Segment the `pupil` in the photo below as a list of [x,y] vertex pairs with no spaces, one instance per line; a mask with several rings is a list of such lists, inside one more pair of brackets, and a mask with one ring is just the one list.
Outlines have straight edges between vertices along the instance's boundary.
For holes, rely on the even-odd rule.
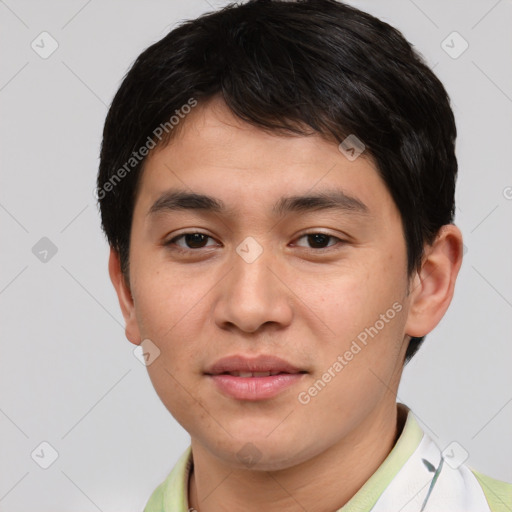
[[205,235],[201,233],[194,233],[192,234],[187,234],[186,237],[186,244],[194,248],[201,247],[202,247],[203,242],[205,241],[206,235]]
[[320,233],[316,234],[308,235],[309,243],[314,247],[322,246],[327,245],[329,237],[329,235],[328,235]]

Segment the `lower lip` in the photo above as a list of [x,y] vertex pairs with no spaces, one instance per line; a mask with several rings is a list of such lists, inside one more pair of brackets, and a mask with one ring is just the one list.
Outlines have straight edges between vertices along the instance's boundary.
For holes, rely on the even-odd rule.
[[269,399],[276,396],[281,392],[299,382],[305,374],[299,373],[295,374],[280,374],[272,376],[260,377],[241,377],[225,374],[209,376],[223,393],[235,399],[242,400],[255,401]]

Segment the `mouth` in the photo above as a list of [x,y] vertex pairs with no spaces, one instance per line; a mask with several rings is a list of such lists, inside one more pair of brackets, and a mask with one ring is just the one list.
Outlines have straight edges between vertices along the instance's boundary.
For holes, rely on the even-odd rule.
[[[260,372],[238,371],[233,371],[229,372],[225,372],[218,374],[213,375],[229,375],[237,377],[246,378],[256,378],[273,376],[278,375],[290,375],[296,373],[291,373],[279,371],[264,371]],[[307,373],[302,371],[297,373]]]
[[235,355],[222,358],[218,360],[206,369],[205,373],[208,375],[213,375],[228,374],[240,377],[265,377],[271,375],[277,375],[281,373],[289,374],[306,373],[306,371],[281,358],[270,355],[261,354],[255,357],[250,357],[243,355]]
[[285,390],[298,383],[308,372],[280,358],[268,355],[261,355],[255,358],[239,355],[222,358],[208,368],[205,375],[211,379],[217,390],[224,395],[237,400],[252,401],[266,400],[275,397]]

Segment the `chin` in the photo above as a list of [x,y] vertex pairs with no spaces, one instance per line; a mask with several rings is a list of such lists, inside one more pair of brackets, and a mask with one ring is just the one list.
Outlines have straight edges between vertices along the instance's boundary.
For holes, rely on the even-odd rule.
[[316,454],[313,440],[309,446],[307,440],[300,436],[301,444],[299,445],[293,435],[289,431],[275,432],[268,435],[272,428],[260,431],[255,435],[253,428],[248,432],[237,431],[236,437],[224,438],[221,442],[209,439],[206,445],[216,457],[220,458],[227,464],[238,469],[244,469],[258,471],[277,471],[284,470],[305,462]]

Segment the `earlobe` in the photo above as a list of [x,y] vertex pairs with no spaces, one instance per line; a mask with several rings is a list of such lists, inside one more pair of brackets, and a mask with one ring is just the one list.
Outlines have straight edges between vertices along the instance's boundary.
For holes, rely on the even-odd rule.
[[125,333],[128,340],[137,346],[141,343],[141,337],[135,313],[135,307],[131,291],[121,270],[119,254],[115,249],[111,248],[110,253],[108,266],[110,278],[117,294],[120,306],[125,322]]
[[405,333],[413,337],[421,337],[433,330],[443,317],[453,297],[456,279],[462,262],[462,233],[453,223],[442,227],[432,245],[426,247],[422,266],[411,282],[409,312],[405,329]]

